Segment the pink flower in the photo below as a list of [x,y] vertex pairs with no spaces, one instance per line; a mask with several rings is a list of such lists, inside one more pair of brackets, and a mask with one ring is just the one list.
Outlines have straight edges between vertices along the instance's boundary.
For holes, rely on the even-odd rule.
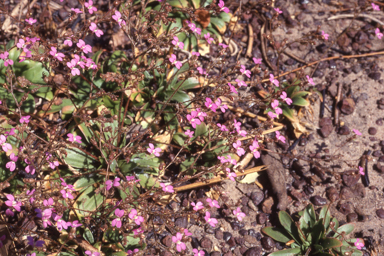
[[201,111],[201,110],[200,108],[196,108],[197,116],[201,121],[202,122],[204,122],[204,117],[208,116],[207,115],[205,112]]
[[52,161],[54,162],[49,162],[49,165],[51,169],[55,169],[55,167],[59,166],[59,162],[57,161]]
[[132,221],[133,219],[137,225],[141,225],[139,224],[141,223],[145,220],[144,219],[142,216],[138,216],[137,214],[137,210],[136,209],[132,209],[129,215],[129,217]]
[[22,116],[20,119],[20,123],[29,123],[30,119],[29,121],[30,116],[29,115],[27,116]]
[[217,107],[218,108],[216,104],[215,105],[211,99],[207,97],[206,99],[205,106],[210,109],[214,112],[216,112]]
[[179,40],[177,36],[174,36],[173,39],[175,40],[172,40],[172,44],[181,49],[185,48],[184,47],[184,43],[180,41]]
[[209,44],[211,44],[212,43],[214,39],[210,37],[210,33],[206,33],[204,36],[204,37],[208,43]]
[[67,222],[61,219],[62,216],[59,216],[58,214],[58,218],[55,218],[57,222],[56,223],[57,228],[60,232],[62,229],[66,229],[64,230],[69,229],[67,228],[71,226],[71,222]]
[[380,7],[377,5],[373,3],[371,3],[372,7],[374,11],[380,11]]
[[71,69],[71,73],[73,76],[78,75],[80,75],[80,70],[74,66],[76,66],[76,60],[74,59],[72,59],[71,62],[68,62],[66,63],[69,68]]
[[120,210],[118,207],[115,211],[115,215],[118,217],[114,219],[111,224],[112,224],[112,227],[116,226],[117,228],[121,228],[122,223],[120,218],[122,218],[124,214],[124,210]]
[[81,39],[80,38],[78,44],[77,42],[77,47],[81,49],[85,54],[93,52],[92,51],[92,47],[90,45],[86,45],[84,41]]
[[65,40],[64,41],[64,45],[66,45],[70,47],[74,44],[73,43],[71,39],[69,38]]
[[112,186],[116,187],[120,186],[120,182],[119,184],[120,178],[116,177],[113,182],[110,180],[106,181],[106,189],[109,190],[113,187]]
[[96,24],[92,22],[89,28],[91,28],[89,29],[95,33],[97,37],[99,37],[104,34],[103,31],[98,29]]
[[100,253],[98,252],[92,252],[88,250],[84,252],[86,253],[85,254],[89,256],[100,256]]
[[20,212],[21,208],[20,208],[22,204],[21,202],[17,202],[14,197],[13,195],[9,194],[6,195],[6,196],[8,200],[8,201],[5,202],[6,205],[10,207],[13,207],[16,211]]
[[120,27],[122,27],[122,23],[124,25],[126,25],[126,22],[122,19],[120,18],[122,17],[120,12],[116,10],[115,13],[115,15],[112,15],[112,18],[116,21],[117,21]]
[[229,83],[227,84],[229,85],[231,92],[232,92],[236,94],[238,94],[238,93],[235,87],[233,86]]
[[55,47],[51,47],[51,49],[50,53],[53,57],[58,59],[59,61],[63,61],[63,58],[66,56],[62,53],[58,53],[56,48]]
[[259,58],[253,58],[254,63],[257,64],[261,64],[262,63],[262,59],[261,58],[257,59]]
[[278,116],[279,115],[277,115],[274,113],[270,111],[267,113],[270,118],[273,119]]
[[240,206],[239,208],[238,206],[236,210],[233,210],[233,213],[239,221],[242,221],[242,217],[243,219],[246,215],[245,213],[241,212]]
[[[134,255],[132,254],[139,252],[139,249],[137,248],[135,249],[132,251],[133,250],[128,250],[127,253],[128,256],[130,255]],[[162,0],[159,0],[160,3]]]
[[76,220],[72,222],[71,225],[74,229],[75,228],[82,226],[82,224],[80,224],[78,220]]
[[212,227],[216,227],[214,226],[218,223],[217,219],[213,218],[210,218],[210,214],[207,210],[205,217],[204,217],[207,223],[211,225]]
[[85,6],[88,10],[90,14],[94,14],[92,13],[97,11],[97,8],[93,6],[93,1],[91,0],[89,0],[89,2],[84,4]]
[[160,183],[160,187],[161,186],[163,191],[166,192],[170,193],[174,193],[173,186],[169,185],[165,185],[164,183]]
[[306,77],[308,81],[309,84],[314,85],[316,84],[313,82],[313,78],[310,78],[307,74]]
[[217,126],[221,128],[219,129],[222,131],[229,131],[226,127],[225,125],[222,125],[218,123]]
[[31,25],[32,25],[37,22],[37,20],[32,18],[27,19],[25,21],[29,23]]
[[197,69],[199,73],[199,74],[203,75],[207,75],[206,70],[201,67],[197,67]]
[[376,28],[375,31],[375,33],[379,40],[380,39],[383,37],[383,33],[381,33],[379,28]]
[[226,104],[222,104],[222,102],[220,98],[219,98],[215,101],[215,105],[219,108],[220,108],[220,109],[224,114],[227,108],[228,110],[228,106]]
[[61,190],[60,192],[61,192],[63,198],[66,199],[64,198],[74,199],[74,198],[70,191]]
[[147,150],[150,154],[154,154],[157,157],[161,156],[160,155],[161,150],[162,152],[161,148],[155,148],[153,144],[151,143],[149,143],[149,148],[147,148]]
[[71,11],[76,12],[74,13],[79,14],[83,12],[77,8],[71,8]]
[[144,229],[143,231],[142,227],[137,228],[139,229],[134,229],[133,232],[135,236],[136,236],[141,233],[144,233]]
[[13,65],[13,60],[9,59],[8,58],[9,54],[7,51],[2,54],[0,54],[0,58],[4,60],[4,66]]
[[246,75],[249,79],[251,76],[251,72],[250,71],[246,69],[244,65],[241,65],[241,67],[240,72],[244,75]]
[[274,9],[277,13],[281,14],[283,12],[278,8],[274,8]]
[[279,103],[279,102],[278,100],[274,100],[271,104],[272,107],[275,111],[277,115],[282,114],[282,109],[278,107]]
[[237,176],[235,172],[231,172],[229,168],[226,168],[227,174],[227,176],[230,180],[235,181],[235,179]]
[[193,137],[194,131],[188,130],[186,132],[185,130],[185,134],[191,138]]
[[282,98],[284,102],[285,101],[288,105],[291,105],[292,104],[292,100],[291,99],[287,97],[287,93],[284,91],[283,91],[280,96],[281,100]]
[[237,155],[240,156],[244,155],[245,154],[245,150],[242,148],[241,147],[241,141],[239,140],[238,139],[236,143],[233,143],[233,147],[237,150]]
[[190,236],[193,234],[190,232],[186,229],[184,229],[184,232],[185,236]]
[[210,199],[212,198],[208,198],[205,200],[209,203],[210,207],[213,207],[220,208],[219,203],[218,205],[218,201],[214,200]]
[[181,242],[182,238],[183,237],[181,233],[178,232],[176,235],[177,236],[172,236],[172,240],[175,244],[176,242],[176,248],[178,252],[181,252],[181,250],[185,250],[186,248],[186,247],[185,243]]
[[197,27],[196,26],[194,23],[190,22],[188,25],[189,27],[192,31],[193,32],[198,34],[201,35],[201,29]]
[[224,50],[225,49],[229,46],[223,43],[219,43],[219,46],[222,46]]
[[260,158],[260,152],[257,150],[259,149],[259,145],[257,141],[255,140],[254,140],[252,145],[250,146],[249,147],[249,148],[253,154],[256,159]]
[[[15,128],[11,128],[11,130],[4,133],[11,136],[12,136],[16,134],[15,132]],[[0,103],[1,105],[1,100]]]
[[236,118],[235,120],[234,118],[234,127],[236,130],[240,130],[241,128],[241,122],[237,122]]
[[27,173],[31,173],[32,176],[35,172],[35,170],[34,166],[30,165],[28,165],[25,169],[25,170]]
[[187,119],[191,124],[193,128],[196,128],[196,126],[201,124],[201,120],[197,117],[197,113],[196,111],[192,111],[190,115],[189,113],[187,116]]
[[68,190],[77,191],[75,190],[73,185],[69,184],[66,183],[63,178],[60,178],[61,182],[62,181],[61,185],[65,187],[64,188],[65,190],[70,189]]
[[359,133],[359,130],[355,129],[353,129],[353,131],[356,135],[361,136],[362,135],[360,131]]
[[246,88],[247,84],[243,81],[238,79],[234,80],[238,83],[238,86],[245,86]]
[[196,203],[196,205],[193,201],[191,204],[193,207],[194,205],[193,209],[194,211],[198,211],[202,209],[204,209],[203,203],[199,201],[199,202]]
[[81,137],[77,135],[75,136],[74,134],[70,133],[68,135],[67,133],[68,139],[70,142],[74,142],[81,143],[81,139],[82,139]]
[[6,211],[6,216],[10,216],[13,217],[14,216],[14,212],[8,208]]
[[18,159],[17,155],[16,157],[14,153],[11,153],[10,157],[11,161],[6,164],[6,168],[8,168],[12,173],[15,170],[16,166],[16,162]]
[[364,247],[365,243],[364,245],[364,240],[359,238],[357,238],[356,242],[354,244],[358,250],[360,250]]
[[322,30],[321,35],[325,38],[323,39],[328,40],[329,36],[329,34],[327,34],[323,31]]
[[273,74],[270,74],[270,79],[269,79],[271,83],[275,85],[277,87],[279,87],[279,81],[276,79],[275,79]]
[[287,142],[286,141],[285,137],[279,134],[281,133],[278,131],[274,132],[276,133],[276,137],[278,141],[279,140],[283,143]]
[[228,8],[224,6],[224,4],[223,0],[220,0],[218,5],[221,9],[219,10],[222,11],[226,13],[229,13],[229,9]]
[[361,175],[365,175],[364,168],[359,166],[359,172]]
[[52,198],[47,199],[49,200],[44,200],[43,203],[44,206],[50,206],[54,204],[52,203],[54,203]]
[[171,64],[175,65],[177,69],[180,69],[182,65],[180,61],[177,61],[176,56],[175,54],[171,54],[171,58],[170,56],[169,60],[171,63]]
[[198,251],[198,249],[194,248],[196,249],[193,249],[194,256],[205,256],[205,252],[201,250],[202,251]]
[[197,52],[192,51],[191,54],[195,56],[200,56],[200,54],[201,53]]

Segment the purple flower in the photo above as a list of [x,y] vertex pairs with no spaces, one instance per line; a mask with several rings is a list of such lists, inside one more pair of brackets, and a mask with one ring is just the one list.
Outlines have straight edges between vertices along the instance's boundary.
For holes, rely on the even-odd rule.
[[249,79],[251,76],[251,72],[249,70],[248,71],[244,65],[241,65],[241,67],[240,72],[244,75],[246,75]]
[[32,25],[37,22],[37,20],[32,18],[27,19],[25,21],[29,23],[31,25]]
[[287,97],[287,93],[284,91],[283,91],[280,96],[281,100],[282,98],[284,102],[285,101],[288,105],[291,105],[292,103],[292,99],[291,99]]
[[261,58],[257,59],[258,58],[253,58],[254,63],[257,64],[261,64],[262,63],[262,59]]
[[193,201],[191,204],[193,207],[194,205],[193,209],[194,211],[198,211],[202,209],[204,209],[203,203],[199,201],[199,202],[196,203],[196,205]]
[[169,185],[165,185],[164,183],[160,183],[160,187],[161,186],[163,191],[166,192],[170,193],[174,193],[173,186]]
[[175,237],[174,235],[172,238],[172,240],[175,244],[176,242],[176,248],[178,252],[181,252],[181,250],[185,250],[186,248],[186,244],[181,241],[183,236],[182,235],[182,234],[178,232]]
[[85,44],[85,42],[81,39],[78,40],[80,41],[76,44],[78,48],[80,48],[85,54],[93,52],[92,51],[92,47],[89,45]]
[[177,69],[180,69],[182,65],[180,61],[177,61],[176,55],[175,54],[171,54],[171,57],[169,57],[169,62],[170,60],[171,64],[175,65]]
[[226,13],[229,13],[229,9],[228,8],[224,6],[224,4],[223,0],[220,0],[218,5],[221,9],[220,10]]
[[90,28],[90,30],[94,32],[97,37],[99,37],[104,34],[102,30],[98,29],[96,24],[92,22],[89,28]]
[[276,133],[276,139],[282,141],[280,142],[285,143],[286,142],[286,138],[285,137],[281,135],[279,131],[274,132]]
[[270,74],[270,79],[269,79],[271,83],[275,85],[277,87],[279,87],[279,81],[276,79],[275,79],[273,74]]
[[329,36],[329,34],[327,34],[323,31],[322,30],[321,35],[325,38],[323,39],[328,40]]
[[29,121],[30,116],[29,115],[27,116],[22,116],[20,119],[20,123],[29,123],[30,119]]
[[246,215],[245,213],[241,212],[240,206],[239,208],[238,206],[236,210],[233,210],[233,213],[239,221],[242,221],[242,217],[243,219]]
[[124,210],[120,210],[118,207],[115,211],[115,215],[119,218],[115,218],[112,222],[112,227],[116,226],[117,228],[121,228],[122,222],[121,223],[121,218],[122,218],[124,214]]
[[98,252],[92,252],[87,250],[86,252],[85,250],[85,254],[89,256],[100,256],[100,253]]
[[117,21],[120,27],[122,27],[122,23],[124,25],[126,25],[126,22],[120,18],[122,17],[120,12],[116,10],[115,13],[115,15],[112,15],[112,18],[116,21]]
[[70,142],[74,142],[81,143],[81,139],[82,139],[81,137],[77,135],[75,136],[74,134],[70,133],[68,135],[67,133],[68,139]]
[[89,1],[88,3],[84,3],[85,6],[88,10],[90,14],[94,14],[92,13],[97,11],[97,8],[93,6],[93,2],[94,1],[90,0]]
[[129,212],[129,217],[132,221],[133,219],[137,225],[140,225],[144,220],[145,219],[141,216],[139,216],[137,215],[137,211],[136,209],[132,209],[130,213]]
[[198,113],[196,111],[192,111],[191,114],[188,114],[187,117],[188,120],[191,124],[193,128],[196,128],[196,126],[201,124],[201,121],[197,116]]
[[11,161],[6,164],[6,168],[10,170],[12,173],[15,170],[16,166],[16,162],[18,159],[18,157],[13,154],[15,153],[11,153],[10,157]]
[[217,219],[213,218],[210,218],[210,214],[207,210],[205,217],[204,218],[208,224],[209,224],[213,227],[216,227],[214,226],[218,223]]
[[6,50],[3,54],[0,54],[0,58],[4,60],[4,66],[13,65],[13,60],[9,59],[8,58],[9,54]]
[[42,246],[46,243],[45,242],[40,240],[35,242],[34,241],[33,237],[29,236],[27,236],[28,244],[33,247],[44,247]]
[[7,194],[6,196],[8,200],[5,203],[7,206],[12,207],[17,211],[20,212],[22,203],[15,200],[14,196],[10,194]]
[[175,40],[172,40],[172,44],[181,49],[185,48],[184,47],[184,43],[180,41],[179,40],[177,36],[174,36],[173,39]]
[[154,154],[157,157],[159,157],[162,150],[160,149],[162,148],[155,148],[153,144],[151,143],[149,143],[149,148],[147,148],[147,150],[150,154]]
[[245,154],[245,150],[242,148],[241,147],[241,141],[237,140],[237,142],[235,143],[233,143],[233,147],[237,150],[237,155],[240,156],[244,155]]
[[188,130],[184,132],[185,134],[191,138],[193,138],[194,131]]
[[212,198],[208,198],[205,200],[209,203],[210,207],[213,207],[220,208],[219,203],[218,205],[218,201],[214,200],[210,199]]
[[249,148],[256,159],[260,158],[260,152],[257,150],[259,149],[259,145],[257,141],[255,140],[254,140],[252,145],[250,146],[249,147]]

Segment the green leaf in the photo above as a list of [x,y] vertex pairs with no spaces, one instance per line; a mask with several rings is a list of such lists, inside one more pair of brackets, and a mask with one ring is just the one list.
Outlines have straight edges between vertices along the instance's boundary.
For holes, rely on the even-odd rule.
[[106,176],[99,175],[95,175],[97,176],[90,176],[82,177],[78,179],[77,180],[74,184],[73,183],[75,189],[78,191],[84,188],[92,185],[103,181],[105,177]]
[[296,97],[292,98],[292,104],[296,106],[304,107],[309,106],[310,102],[309,104],[309,101],[301,97]]
[[122,251],[114,253],[113,252],[112,256],[125,256],[128,254],[125,252]]
[[288,106],[283,106],[283,115],[289,119],[291,121],[296,121],[296,116],[295,118],[294,110],[287,107]]
[[84,239],[90,243],[90,244],[94,244],[95,240],[94,242],[94,238],[93,235],[89,228],[85,228],[83,235]]
[[292,249],[287,249],[274,252],[268,255],[271,256],[294,256],[298,255],[301,251],[301,249],[299,248],[290,248]]
[[92,214],[92,212],[96,211],[98,207],[102,204],[105,198],[104,197],[101,193],[96,194],[95,191],[96,187],[90,186],[78,197],[75,204],[75,208],[79,208],[75,210],[78,215],[83,216],[88,216]]
[[279,215],[279,219],[281,224],[285,229],[292,237],[296,242],[296,243],[300,244],[303,242],[300,236],[298,229],[295,224],[294,222],[288,213],[284,211],[280,211],[278,215]]
[[337,233],[332,237],[336,237],[343,232],[344,232],[345,235],[347,235],[351,233],[354,229],[355,228],[354,224],[349,223],[344,225],[343,225],[338,228],[337,229]]
[[[5,100],[6,102],[8,107],[14,110],[18,107],[17,106],[11,93],[7,93],[9,92],[4,88],[0,87],[0,91],[1,99]],[[35,108],[35,102],[34,97],[30,94],[28,94],[27,99],[22,103],[21,108],[24,112],[29,113],[30,113],[34,112]],[[14,91],[14,95],[19,104],[22,98],[26,93],[18,91]]]
[[224,21],[224,20],[221,19],[217,17],[211,17],[210,21],[213,26],[222,34],[225,32],[226,25]]
[[316,222],[311,230],[308,230],[311,232],[312,236],[312,242],[313,244],[317,244],[320,239],[324,236],[325,229],[321,218],[318,222]]
[[298,86],[292,86],[286,89],[287,97],[291,98],[293,94],[294,93],[299,91],[300,89],[300,87]]
[[290,234],[286,232],[286,230],[280,228],[270,227],[266,227],[262,229],[262,231],[263,233],[269,236],[275,240],[279,242],[286,243],[292,239],[290,236]]
[[196,126],[196,130],[194,136],[195,137],[200,136],[204,136],[208,135],[208,131],[207,127],[205,123],[202,123]]
[[340,247],[342,246],[342,242],[339,240],[335,238],[323,238],[319,240],[318,244],[322,246],[325,249]]
[[67,155],[64,159],[67,164],[75,168],[95,169],[94,168],[96,167],[93,165],[94,159],[79,149],[74,147],[72,148],[66,148]]
[[306,226],[310,229],[315,225],[316,221],[316,216],[315,211],[312,204],[308,204],[308,206],[304,209],[304,213],[302,218],[300,218],[300,227],[302,228],[301,224],[303,221],[308,225]]
[[155,179],[150,175],[149,175],[146,173],[142,174],[138,174],[137,176],[140,180],[139,182],[142,187],[148,189],[154,187],[156,183],[156,179]]

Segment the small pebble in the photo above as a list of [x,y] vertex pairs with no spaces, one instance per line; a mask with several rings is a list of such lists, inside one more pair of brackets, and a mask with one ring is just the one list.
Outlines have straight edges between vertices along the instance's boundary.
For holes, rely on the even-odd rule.
[[255,247],[248,249],[244,254],[244,256],[260,256],[262,252],[262,248],[260,247]]
[[268,236],[261,238],[261,244],[264,249],[268,251],[274,248],[275,244],[274,240],[270,237]]
[[347,222],[351,223],[352,222],[356,222],[358,219],[358,215],[355,213],[349,213],[347,216]]
[[384,219],[384,210],[382,209],[378,209],[376,212],[377,216],[382,219]]
[[368,133],[371,135],[375,135],[377,133],[377,129],[373,127],[371,127],[368,129]]
[[381,118],[376,120],[376,125],[382,126],[383,124],[383,119]]
[[355,107],[355,103],[353,99],[351,98],[346,98],[341,101],[341,105],[340,110],[343,114],[348,115],[352,114],[354,111]]
[[324,198],[320,196],[316,195],[317,196],[311,197],[311,199],[312,203],[317,206],[322,206],[326,204],[327,202],[328,201]]
[[232,236],[232,234],[228,232],[224,232],[223,235],[224,242],[225,240],[227,242]]
[[200,242],[201,247],[209,251],[210,250],[212,249],[212,245],[213,245],[212,241],[207,237],[205,237],[201,239]]
[[262,213],[258,214],[256,218],[258,223],[258,224],[263,225],[265,223],[267,219],[267,215],[265,213]]
[[216,239],[220,240],[223,239],[223,232],[221,230],[217,230],[216,229],[215,234]]
[[342,176],[343,183],[348,187],[352,187],[352,186],[356,185],[360,178],[360,175],[358,174],[358,170],[348,170],[350,171],[345,171]]
[[172,241],[172,237],[173,236],[169,235],[167,236],[162,239],[162,243],[167,247],[171,247],[173,242]]

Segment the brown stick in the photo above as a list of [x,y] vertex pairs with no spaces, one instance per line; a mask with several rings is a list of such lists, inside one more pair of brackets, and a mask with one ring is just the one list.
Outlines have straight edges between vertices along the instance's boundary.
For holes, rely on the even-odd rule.
[[249,34],[248,41],[248,45],[246,53],[246,57],[252,57],[252,50],[254,39],[253,29],[251,25],[252,24],[248,24],[248,30]]
[[304,64],[308,64],[306,61],[287,51],[288,50],[284,50],[283,53],[293,59],[294,59],[299,62]]
[[331,20],[343,18],[366,18],[370,19],[383,26],[384,26],[384,22],[383,22],[376,18],[366,14],[356,14],[358,15],[352,14],[342,14],[334,16],[333,16],[327,19],[330,20]]
[[335,117],[334,121],[334,125],[339,126],[339,110],[337,106],[340,101],[342,88],[342,84],[339,84],[338,89],[335,105],[335,109],[334,113]]

